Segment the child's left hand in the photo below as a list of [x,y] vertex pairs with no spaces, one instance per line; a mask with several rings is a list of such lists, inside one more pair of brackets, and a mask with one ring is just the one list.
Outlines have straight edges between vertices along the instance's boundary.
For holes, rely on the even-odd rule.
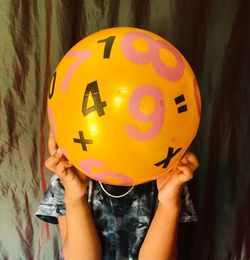
[[178,205],[180,204],[180,200],[182,189],[185,184],[186,183],[193,178],[194,172],[199,166],[199,164],[198,160],[194,154],[190,152],[187,152],[182,159],[173,170],[164,174],[157,178],[158,195],[158,199],[160,203],[166,206],[171,205],[173,204]]

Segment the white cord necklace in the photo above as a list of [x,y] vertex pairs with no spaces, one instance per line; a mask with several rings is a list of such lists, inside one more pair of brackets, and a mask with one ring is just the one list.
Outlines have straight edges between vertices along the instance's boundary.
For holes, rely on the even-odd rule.
[[126,193],[119,195],[113,195],[111,194],[107,191],[105,189],[100,181],[99,180],[99,185],[100,185],[102,189],[105,193],[106,194],[111,197],[114,198],[121,198],[125,196],[131,192],[134,188],[134,186],[131,187]]

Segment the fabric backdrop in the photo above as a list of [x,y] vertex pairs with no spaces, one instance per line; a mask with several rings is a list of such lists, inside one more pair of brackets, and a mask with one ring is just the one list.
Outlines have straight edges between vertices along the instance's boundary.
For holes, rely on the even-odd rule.
[[116,26],[132,26],[150,30],[164,37],[174,44],[188,60],[197,76],[202,98],[202,118],[198,134],[191,148],[201,161],[195,179],[189,184],[200,222],[181,227],[179,259],[219,259],[250,259],[250,170],[249,166],[250,152],[249,136],[250,132],[249,118],[250,88],[250,15],[250,0],[185,0],[78,0],[0,0],[0,259],[59,259],[60,241],[56,226],[49,226],[35,218],[34,214],[52,174],[44,168],[44,161],[48,154],[46,141],[48,132],[46,108],[48,87],[56,65],[69,48],[86,35],[101,29]]

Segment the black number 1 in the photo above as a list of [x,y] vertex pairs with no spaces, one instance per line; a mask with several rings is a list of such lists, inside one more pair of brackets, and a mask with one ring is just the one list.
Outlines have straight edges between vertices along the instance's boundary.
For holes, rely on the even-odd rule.
[[115,41],[116,36],[111,36],[107,38],[102,40],[100,40],[96,43],[100,43],[104,42],[105,44],[104,52],[103,57],[104,58],[109,59],[110,57],[111,50],[113,45],[114,39]]

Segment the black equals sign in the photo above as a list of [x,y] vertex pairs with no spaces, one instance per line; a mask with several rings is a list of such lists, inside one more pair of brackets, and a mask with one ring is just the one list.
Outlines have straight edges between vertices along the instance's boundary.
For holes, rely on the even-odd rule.
[[[175,102],[177,106],[178,105],[186,100],[185,99],[185,98],[183,94],[179,95],[179,96],[175,98]],[[187,111],[187,105],[185,104],[178,107],[178,113],[182,113],[186,111]]]

